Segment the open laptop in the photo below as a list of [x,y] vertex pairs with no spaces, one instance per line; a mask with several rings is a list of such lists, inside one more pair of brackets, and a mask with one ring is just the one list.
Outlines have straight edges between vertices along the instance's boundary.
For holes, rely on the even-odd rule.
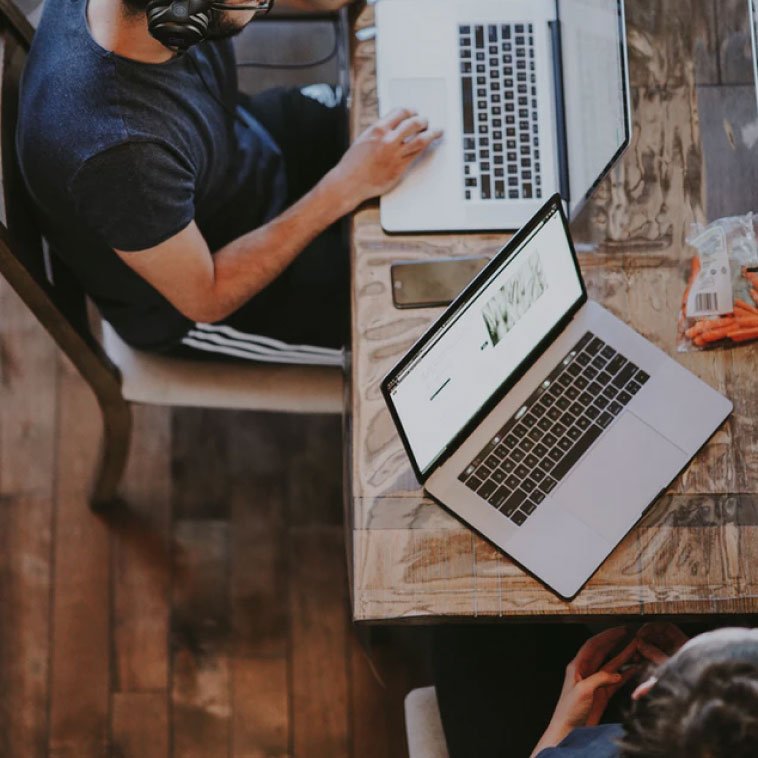
[[566,599],[572,597],[732,411],[731,403],[587,296],[559,195],[555,195],[483,270],[382,382],[382,390],[416,474],[428,493]]
[[377,33],[377,81],[380,110],[383,115],[395,107],[412,107],[446,132],[440,143],[423,156],[394,190],[381,198],[381,224],[388,232],[519,229],[554,192],[560,192],[572,217],[629,143],[632,129],[623,0],[378,0],[376,11]]
[[749,6],[752,42],[753,62],[753,68],[756,87],[756,95],[758,99],[758,0],[748,0]]

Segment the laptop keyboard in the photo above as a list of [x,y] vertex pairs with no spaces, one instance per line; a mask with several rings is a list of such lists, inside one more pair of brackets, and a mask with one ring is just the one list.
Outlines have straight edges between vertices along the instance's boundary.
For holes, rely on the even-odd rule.
[[628,404],[649,378],[647,374],[592,333],[587,332],[558,366],[548,376],[539,388],[459,476],[459,480],[520,527]]
[[468,201],[533,199],[542,197],[534,39],[533,24],[500,24],[496,25],[459,25],[459,45],[463,114],[464,197]]

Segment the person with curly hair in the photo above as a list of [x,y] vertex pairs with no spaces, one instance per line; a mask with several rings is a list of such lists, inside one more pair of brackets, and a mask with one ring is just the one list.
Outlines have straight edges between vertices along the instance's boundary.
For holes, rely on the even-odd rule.
[[[758,754],[758,629],[727,628],[700,634],[690,639],[675,625],[656,621],[633,631],[626,627],[611,628],[584,641],[565,669],[561,691],[546,729],[538,725],[558,670],[556,660],[581,633],[578,628],[526,627],[486,632],[474,648],[467,632],[465,645],[456,646],[445,643],[465,641],[459,633],[448,631],[437,636],[435,654],[438,696],[451,758],[716,758],[755,758]],[[489,642],[497,639],[501,655],[495,659]],[[487,668],[477,667],[488,658]]]

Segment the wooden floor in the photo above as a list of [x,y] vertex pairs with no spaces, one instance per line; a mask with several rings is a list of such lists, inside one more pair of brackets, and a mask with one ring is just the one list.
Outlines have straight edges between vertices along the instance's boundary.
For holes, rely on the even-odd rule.
[[133,758],[244,756],[252,757],[396,758],[405,754],[401,698],[412,684],[423,681],[423,630],[386,635],[369,650],[352,628],[348,612],[342,521],[340,418],[137,408],[134,444],[126,479],[124,508],[107,521],[91,514],[85,500],[101,430],[94,398],[12,293],[3,285],[0,289],[0,343],[2,350],[0,417],[0,756],[7,758],[114,756]]
[[[340,419],[150,408],[137,408],[133,451],[126,478],[124,509],[107,521],[88,512],[86,495],[97,452],[101,423],[91,394],[13,294],[0,282],[0,758],[119,756],[133,758],[244,756],[248,758],[402,758],[405,754],[401,699],[408,689],[428,679],[424,630],[387,631],[369,641],[352,629],[348,613],[342,521]],[[754,129],[756,113],[746,74],[744,0],[706,0],[715,22],[701,61],[698,96],[709,105],[702,108],[708,182],[724,181],[724,193],[709,191],[709,217],[758,207]],[[735,172],[717,171],[727,160]]]

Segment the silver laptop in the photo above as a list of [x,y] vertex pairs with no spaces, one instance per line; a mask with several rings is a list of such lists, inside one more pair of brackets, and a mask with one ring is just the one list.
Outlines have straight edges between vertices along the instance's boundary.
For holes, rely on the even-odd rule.
[[572,597],[732,411],[732,404],[586,295],[560,197],[556,194],[483,270],[382,382],[383,392],[416,474],[428,493],[563,597]]
[[445,137],[418,161],[398,187],[381,199],[381,224],[388,232],[519,229],[553,193],[560,191],[571,218],[630,142],[631,118],[623,0],[378,0],[376,10],[377,32],[377,81],[380,110],[383,115],[395,107],[412,107],[429,118],[432,128],[444,128]]
[[758,4],[757,0],[748,0],[749,6],[751,32],[752,40],[753,66],[756,89],[756,95],[758,99]]

